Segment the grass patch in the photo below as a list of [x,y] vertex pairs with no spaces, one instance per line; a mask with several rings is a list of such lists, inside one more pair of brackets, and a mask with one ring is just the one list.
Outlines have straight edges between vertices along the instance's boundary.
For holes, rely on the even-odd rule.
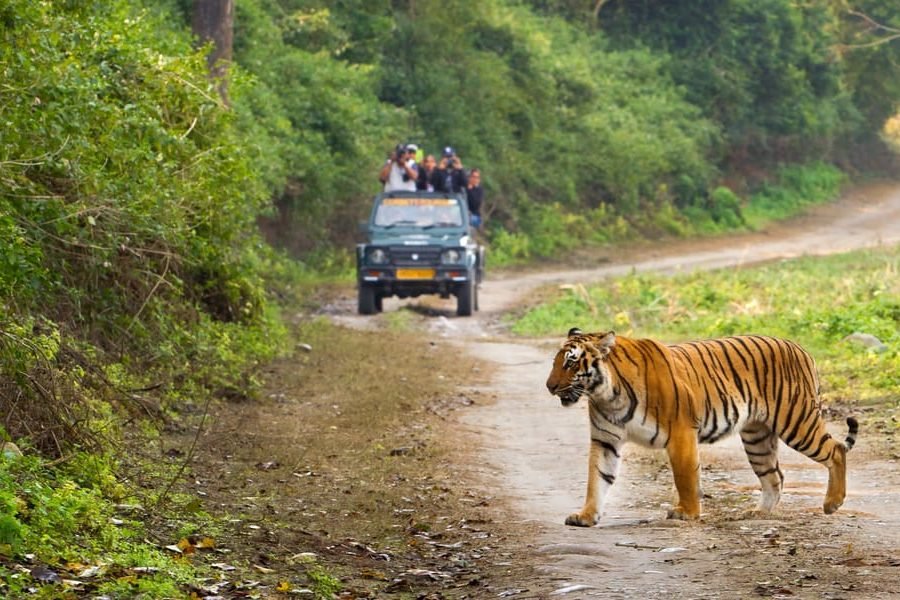
[[114,460],[93,454],[80,454],[57,466],[27,452],[25,456],[0,458],[0,595],[4,598],[64,598],[104,596],[121,597],[183,598],[189,596],[188,585],[201,576],[191,564],[175,554],[146,541],[152,533],[147,526],[141,501],[113,477]]
[[[658,338],[670,342],[745,333],[766,334],[794,339],[814,355],[823,376],[823,394],[832,399],[862,400],[886,398],[900,403],[900,246],[888,249],[856,252],[823,258],[804,258],[755,267],[686,274],[673,277],[649,274],[635,274],[594,286],[570,286],[559,290],[554,299],[523,314],[511,326],[518,335],[542,336],[549,335],[563,336],[570,327],[578,326],[585,330],[615,330],[622,335]],[[878,353],[844,340],[855,331],[877,336],[888,348]]]
[[774,182],[763,185],[759,190],[752,195],[742,212],[747,225],[753,229],[759,229],[771,222],[788,218],[799,214],[811,205],[825,203],[836,198],[847,178],[845,174],[834,166],[823,163],[813,163],[808,165],[795,165],[780,169]]
[[384,319],[386,322],[388,329],[395,331],[410,331],[413,326],[413,313],[408,310],[398,310],[384,314]]

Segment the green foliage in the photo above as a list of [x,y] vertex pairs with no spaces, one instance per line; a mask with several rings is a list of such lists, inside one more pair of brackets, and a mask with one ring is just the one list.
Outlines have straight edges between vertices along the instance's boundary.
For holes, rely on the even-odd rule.
[[[24,552],[51,566],[98,561],[114,571],[140,566],[160,569],[100,583],[97,593],[120,597],[183,597],[182,584],[197,577],[189,566],[178,564],[145,542],[142,524],[122,517],[122,525],[113,525],[114,505],[130,494],[102,449],[117,438],[125,418],[142,418],[154,409],[177,413],[215,393],[235,397],[253,396],[261,363],[286,352],[286,329],[267,289],[271,278],[289,273],[284,258],[262,244],[256,219],[268,208],[270,188],[288,172],[256,169],[270,148],[246,143],[248,116],[243,99],[259,93],[255,80],[235,68],[229,91],[240,108],[226,108],[208,78],[204,52],[193,49],[186,29],[171,30],[165,10],[138,12],[130,1],[45,3],[11,0],[0,5],[0,68],[5,80],[0,92],[0,242],[5,250],[0,263],[0,408],[5,416],[3,433],[28,447],[29,458],[0,462],[0,553],[18,560]],[[0,567],[0,596],[13,597],[32,583]],[[36,454],[60,457],[60,467],[50,469]]]
[[[189,564],[174,559],[143,543],[147,532],[141,522],[124,517],[114,521],[114,502],[126,499],[120,496],[109,496],[104,491],[109,485],[113,464],[107,459],[85,456],[69,463],[62,470],[49,467],[41,459],[26,455],[20,458],[0,460],[0,555],[9,560],[21,560],[25,551],[35,556],[30,560],[60,572],[73,568],[76,574],[92,565],[102,566],[94,580],[99,591],[128,597],[140,592],[160,592],[155,597],[185,597],[184,585],[198,576]],[[4,568],[0,572],[0,589],[5,597],[18,597],[25,592],[21,584],[41,588],[40,584]],[[44,597],[66,597],[62,589],[47,584]],[[146,570],[128,577],[121,575],[135,566]]]
[[[7,263],[19,272],[3,281],[30,281],[44,304],[48,299],[67,304],[79,318],[102,328],[119,325],[105,321],[101,314],[137,313],[149,296],[177,297],[181,293],[205,300],[210,285],[224,287],[247,273],[240,256],[242,248],[253,242],[252,225],[266,198],[251,168],[251,159],[234,124],[233,114],[223,108],[206,77],[203,54],[187,52],[189,39],[159,39],[155,23],[145,15],[132,15],[126,2],[91,4],[87,9],[13,1],[14,25],[3,30],[0,63],[9,75],[2,112],[8,130],[0,157],[0,179],[8,216],[1,230],[11,247],[23,248]],[[16,286],[19,307],[36,297]]]
[[[602,201],[632,212],[642,197],[652,197],[660,184],[684,174],[706,182],[715,171],[704,157],[717,137],[716,129],[683,99],[683,94],[667,77],[662,60],[643,50],[620,51],[609,48],[601,38],[573,28],[560,19],[540,18],[525,8],[500,2],[486,3],[468,11],[447,2],[426,2],[414,19],[399,18],[398,43],[386,49],[382,94],[388,101],[417,109],[427,148],[435,149],[451,141],[469,166],[484,166],[492,202],[504,216],[516,216],[516,225],[528,231],[518,220],[531,205],[558,202],[571,209]],[[429,51],[436,46],[447,50],[436,54]]]
[[833,166],[822,163],[813,163],[808,165],[797,165],[784,167],[778,170],[776,183],[764,185],[760,190],[753,194],[743,212],[745,220],[751,227],[758,228],[772,221],[796,215],[809,205],[821,203],[834,199],[840,191],[841,186],[846,180],[846,175]]
[[558,202],[548,205],[530,205],[522,211],[520,227],[531,234],[510,232],[498,226],[491,232],[490,264],[497,266],[519,263],[532,259],[559,255],[586,243],[609,243],[623,238],[633,230],[626,221],[605,205],[578,214],[567,212]]
[[[853,97],[855,105],[872,125],[868,132],[877,131],[881,124],[897,111],[897,100],[900,96],[900,77],[896,76],[900,61],[900,45],[891,37],[889,30],[900,31],[900,15],[891,3],[880,0],[855,0],[852,4],[853,12],[845,11],[841,13],[840,33],[842,43],[839,47],[845,68],[846,85]],[[871,27],[871,21],[878,23],[882,27]]]
[[[532,309],[515,322],[512,330],[523,335],[562,335],[572,326],[594,331],[615,329],[618,333],[674,341],[747,333],[767,334],[791,338],[810,350],[817,359],[828,385],[827,394],[832,397],[853,398],[888,397],[900,402],[900,277],[900,247],[878,251],[866,251],[824,258],[806,258],[758,267],[717,272],[701,272],[673,277],[634,274],[599,286],[568,288],[550,303]],[[843,340],[855,331],[875,335],[889,347],[886,352],[874,353]]]
[[[778,144],[793,143],[787,136],[832,139],[850,129],[854,110],[840,83],[842,70],[832,51],[838,41],[838,13],[826,3],[800,4],[777,0],[730,0],[686,3],[618,2],[604,8],[601,24],[604,32],[625,46],[646,44],[673,57],[672,74],[688,90],[688,98],[710,118],[721,124],[730,144],[737,148],[779,140]],[[803,156],[814,149],[793,144],[790,150],[796,156]]]
[[[274,221],[283,244],[297,251],[310,252],[341,229],[353,235],[356,221],[376,188],[376,172],[386,150],[408,135],[405,128],[406,112],[381,103],[376,95],[378,77],[375,64],[339,60],[334,53],[343,52],[349,57],[371,58],[370,53],[348,46],[347,37],[352,33],[363,34],[357,28],[370,9],[361,7],[352,24],[343,20],[348,17],[299,2],[283,2],[278,6],[257,0],[236,5],[234,60],[253,75],[253,85],[233,100],[244,137],[260,159],[256,163],[281,216]],[[333,221],[335,227],[322,226]]]
[[[854,21],[834,5],[800,5],[783,0],[710,2],[659,5],[645,2],[604,2],[597,22],[587,5],[567,1],[516,3],[500,0],[476,3],[428,0],[407,5],[354,1],[328,4],[315,0],[249,0],[236,7],[231,117],[260,186],[276,206],[265,219],[268,236],[315,266],[327,245],[348,248],[377,184],[375,174],[385,152],[398,141],[413,140],[432,153],[448,143],[456,147],[467,166],[484,169],[491,237],[502,255],[538,257],[566,250],[551,237],[556,224],[528,214],[537,206],[557,203],[576,216],[604,205],[645,233],[715,231],[744,226],[738,214],[711,197],[720,171],[740,178],[776,164],[832,157],[842,149],[834,141],[866,129],[853,103],[865,107],[870,137],[881,127],[874,114],[883,115],[896,94],[889,94],[896,70],[888,46],[836,54],[840,41],[853,41]],[[170,47],[179,45],[189,20],[190,3],[177,0],[145,3]],[[865,9],[887,24],[893,18],[881,0],[867,0]],[[213,296],[239,304],[247,294],[227,295],[228,286],[213,277]],[[516,237],[539,238],[527,252],[506,247]],[[210,279],[202,264],[198,274],[200,291]]]
[[[5,27],[0,30],[0,68],[7,75],[0,96],[0,116],[5,124],[0,159],[0,242],[8,249],[0,266],[0,362],[19,385],[51,373],[58,385],[42,387],[54,396],[86,396],[84,365],[74,370],[60,357],[86,352],[101,364],[116,356],[130,366],[113,383],[128,387],[137,379],[180,380],[186,386],[253,394],[253,370],[259,361],[278,353],[283,333],[276,311],[270,307],[262,274],[281,258],[261,250],[256,218],[268,200],[263,179],[255,172],[256,148],[244,143],[240,113],[224,108],[207,76],[204,53],[192,50],[187,32],[169,32],[149,13],[134,12],[129,2],[44,4],[15,0],[4,5]],[[254,87],[238,73],[231,89],[236,100]]]
[[318,565],[314,565],[307,568],[306,574],[315,597],[324,600],[332,598],[341,590],[341,586],[340,582],[336,577],[329,573],[322,567]]
[[[485,174],[489,238],[500,263],[564,254],[573,245],[569,219],[586,221],[591,231],[577,243],[595,243],[619,238],[622,222],[641,235],[719,232],[748,225],[737,202],[717,182],[722,171],[739,186],[748,174],[751,184],[774,165],[833,158],[836,141],[863,128],[844,82],[845,75],[835,50],[848,31],[848,21],[830,5],[798,5],[784,0],[709,2],[665,6],[644,2],[605,2],[596,23],[587,6],[569,2],[515,3],[497,0],[477,4],[429,0],[405,6],[355,1],[329,5],[313,0],[290,0],[276,4],[255,0],[237,6],[234,58],[254,80],[234,102],[239,124],[258,157],[258,169],[279,210],[270,219],[270,237],[315,264],[325,244],[350,247],[356,222],[365,214],[380,160],[396,141],[413,140],[432,154],[448,143],[457,149],[468,167],[480,166]],[[587,214],[599,207],[616,217],[600,222]],[[545,206],[559,207],[564,216],[545,214]]]
[[[735,187],[768,178],[776,165],[842,158],[846,164],[874,154],[843,142],[873,140],[896,99],[896,44],[870,44],[874,35],[839,3],[798,4],[783,0],[676,3],[604,2],[596,19],[587,3],[491,0],[474,4],[452,0],[394,3],[248,0],[237,5],[235,23],[233,112],[246,152],[275,207],[266,220],[269,237],[315,266],[323,246],[351,247],[357,221],[367,212],[369,196],[379,188],[374,176],[386,151],[399,141],[413,140],[432,153],[449,143],[458,149],[466,166],[484,169],[491,237],[501,256],[534,257],[565,251],[565,246],[550,238],[556,224],[528,214],[534,206],[556,204],[576,216],[604,204],[644,234],[716,232],[746,225],[732,202],[714,194],[722,172]],[[177,0],[146,3],[178,39],[189,21],[190,3]],[[890,27],[896,17],[883,0],[866,0],[855,7]],[[518,238],[539,238],[530,249],[519,248]]]
[[847,177],[834,166],[819,162],[789,166],[778,169],[773,182],[762,185],[745,203],[729,188],[722,186],[716,188],[706,197],[696,198],[689,204],[678,209],[664,184],[657,189],[655,198],[641,202],[641,210],[629,214],[601,203],[598,208],[577,213],[569,212],[559,203],[544,205],[522,202],[517,226],[531,235],[510,232],[495,225],[491,233],[491,263],[497,265],[512,264],[542,257],[561,256],[580,245],[606,244],[638,235],[649,237],[664,235],[679,237],[710,234],[743,229],[758,229],[772,221],[796,215],[808,206],[833,200],[838,194]]
[[739,198],[727,187],[719,187],[714,190],[710,196],[710,203],[709,214],[713,221],[727,228],[734,229],[738,228],[746,224],[742,211]]

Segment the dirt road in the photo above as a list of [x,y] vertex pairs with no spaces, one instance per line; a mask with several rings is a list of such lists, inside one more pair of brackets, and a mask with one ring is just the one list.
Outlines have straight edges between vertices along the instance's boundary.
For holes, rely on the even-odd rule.
[[[526,598],[564,597],[569,598],[879,598],[900,595],[900,471],[897,457],[886,457],[867,430],[864,414],[858,444],[850,455],[849,496],[837,515],[822,515],[826,470],[783,446],[781,460],[787,481],[779,510],[764,521],[749,512],[756,505],[759,487],[737,439],[704,448],[701,457],[705,516],[697,523],[665,521],[666,504],[672,497],[671,477],[664,454],[629,445],[600,526],[588,530],[563,526],[564,517],[581,506],[586,482],[587,416],[584,402],[565,410],[543,387],[557,340],[523,342],[505,337],[499,318],[541,285],[556,283],[586,283],[636,270],[675,271],[717,268],[808,254],[825,254],[874,245],[900,243],[900,187],[870,186],[796,221],[758,233],[724,239],[668,244],[609,255],[602,267],[544,271],[498,278],[491,273],[481,289],[481,314],[468,320],[452,317],[453,302],[428,304],[432,313],[421,324],[496,366],[496,373],[488,387],[477,390],[497,397],[495,404],[471,408],[462,419],[480,442],[484,462],[479,468],[493,495],[506,498],[511,520],[530,524],[537,536],[526,541],[538,566],[533,576],[503,597]],[[349,316],[338,319],[355,327],[367,327],[371,322]],[[835,433],[844,438],[843,419],[834,417]],[[385,302],[386,312],[397,310],[398,302]]]

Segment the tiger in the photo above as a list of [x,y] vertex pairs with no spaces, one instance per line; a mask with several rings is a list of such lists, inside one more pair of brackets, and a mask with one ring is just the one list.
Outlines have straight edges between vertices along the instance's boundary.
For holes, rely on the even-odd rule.
[[667,513],[669,519],[697,520],[701,511],[699,443],[713,443],[737,431],[762,490],[758,511],[768,514],[777,506],[785,479],[778,460],[778,440],[828,468],[829,477],[823,510],[831,515],[842,505],[846,494],[846,455],[855,443],[859,427],[855,418],[847,417],[848,434],[843,444],[827,433],[819,398],[819,384],[814,361],[810,354],[793,341],[760,335],[746,335],[666,345],[652,339],[633,339],[610,332],[586,333],[572,327],[556,355],[545,387],[567,407],[586,397],[589,403],[590,433],[587,491],[583,509],[566,517],[565,525],[587,527],[598,524],[607,493],[615,481],[625,441],[667,450],[677,494],[676,505]]

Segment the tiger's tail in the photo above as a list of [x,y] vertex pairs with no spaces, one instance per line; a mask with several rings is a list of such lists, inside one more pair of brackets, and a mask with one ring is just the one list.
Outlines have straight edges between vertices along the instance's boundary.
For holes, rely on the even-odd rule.
[[855,443],[857,434],[859,429],[859,425],[857,420],[853,417],[848,417],[846,421],[848,426],[848,434],[845,440],[845,446],[847,451],[851,450]]

